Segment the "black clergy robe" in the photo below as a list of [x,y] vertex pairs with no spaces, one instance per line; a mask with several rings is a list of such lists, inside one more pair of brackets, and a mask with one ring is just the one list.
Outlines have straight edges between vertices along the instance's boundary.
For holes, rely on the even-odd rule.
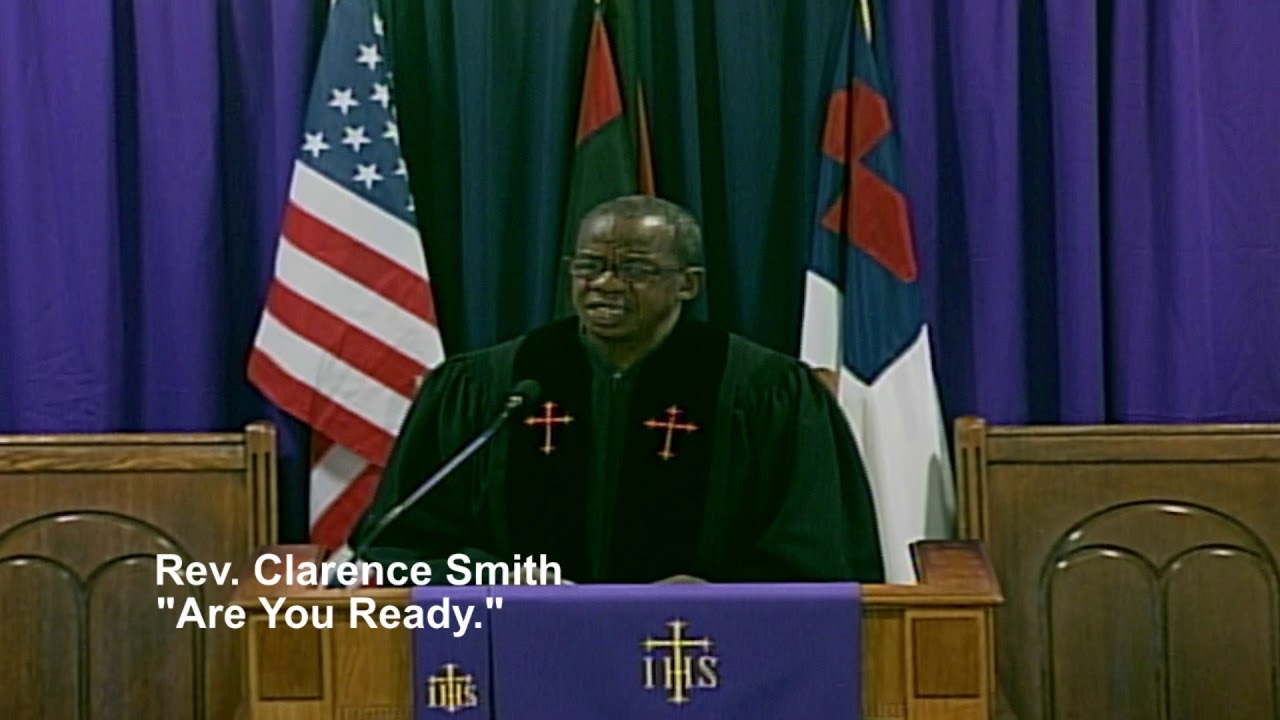
[[715,582],[884,581],[874,506],[861,459],[844,416],[828,390],[799,361],[691,319],[681,319],[662,345],[624,372],[616,369],[583,338],[577,318],[565,319],[489,349],[451,357],[427,377],[405,421],[373,503],[349,541],[359,546],[374,523],[495,418],[508,392],[519,380],[536,379],[543,391],[535,403],[521,409],[488,444],[374,538],[365,557],[373,562],[430,561],[433,583],[445,583],[447,556],[461,551],[476,562],[545,556],[558,564],[566,581],[644,583],[684,573]]

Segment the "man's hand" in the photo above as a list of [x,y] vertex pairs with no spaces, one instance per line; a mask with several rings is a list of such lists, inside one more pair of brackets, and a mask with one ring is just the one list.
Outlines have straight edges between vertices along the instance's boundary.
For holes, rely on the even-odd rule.
[[709,581],[698,577],[682,574],[677,574],[656,582],[655,584],[705,584]]

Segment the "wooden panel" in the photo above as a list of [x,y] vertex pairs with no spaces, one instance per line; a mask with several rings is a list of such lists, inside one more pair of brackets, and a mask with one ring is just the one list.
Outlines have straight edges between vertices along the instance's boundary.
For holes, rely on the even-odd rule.
[[[244,704],[243,635],[231,629],[204,630],[175,627],[184,599],[195,596],[202,607],[229,601],[231,586],[157,586],[155,555],[174,553],[190,561],[239,563],[257,547],[275,541],[274,433],[268,425],[254,425],[243,434],[0,437],[0,591],[0,648],[0,717],[235,719]],[[158,608],[157,597],[175,597],[174,610]]]
[[272,628],[266,622],[253,625],[256,647],[258,690],[255,697],[262,700],[301,699],[321,699],[324,693],[324,670],[321,660],[322,637],[320,630],[314,627],[292,628],[280,626]]
[[[207,639],[197,627],[174,628],[176,616],[158,609],[156,604],[155,563],[149,558],[124,555],[97,568],[87,588],[87,614],[89,717],[95,720],[113,720],[119,718],[176,718],[200,715],[199,709],[205,695],[206,669],[203,647]],[[179,602],[194,594],[182,591]]]
[[[925,607],[911,609],[904,614],[908,635],[906,639],[910,647],[907,680],[910,691],[907,700],[909,717],[914,720],[990,720],[995,704],[990,683],[991,671],[987,625],[991,613],[976,609],[954,609]],[[921,670],[931,674],[921,678]],[[917,652],[924,652],[925,658],[918,657]],[[971,691],[976,681],[977,693]],[[967,636],[964,644],[956,643]]]
[[[0,562],[0,650],[0,718],[80,718],[86,699],[80,695],[79,683],[85,658],[81,644],[83,622],[78,617],[80,590],[73,575],[55,562],[41,558],[9,558]],[[31,620],[49,616],[61,618],[61,622],[44,623]]]
[[389,708],[408,708],[413,702],[412,690],[404,680],[412,675],[412,634],[396,630],[351,628],[345,615],[333,631],[335,639],[335,703],[338,710],[350,713],[376,711],[385,711]]
[[53,472],[131,473],[136,472],[241,471],[245,466],[245,451],[243,447],[216,445],[212,446],[198,445],[162,446],[152,445],[68,446],[64,444],[49,446],[19,445],[0,446],[0,472],[12,473]]
[[[1156,590],[1146,568],[1129,556],[1112,551],[1090,551],[1062,561],[1049,573],[1047,593],[1049,601],[1044,637],[1027,649],[1040,648],[1045,656],[1039,663],[1049,667],[1047,687],[1043,688],[1045,706],[1055,708],[1059,717],[1082,717],[1096,709],[1098,698],[1111,697],[1106,706],[1118,717],[1146,720],[1162,718],[1159,683],[1160,655],[1157,639]],[[1118,693],[1113,680],[1124,677],[1125,688]]]
[[906,659],[908,655],[905,640],[905,630],[902,610],[898,608],[890,609],[877,608],[864,611],[862,629],[865,658],[874,658],[875,662],[863,662],[863,681],[864,711],[866,720],[892,720],[906,717]]
[[[331,636],[326,631],[319,631],[320,646],[317,654],[312,655],[305,641],[276,643],[269,652],[264,652],[259,642],[275,633],[292,633],[292,629],[268,626],[261,605],[254,599],[251,607],[247,607],[248,644],[244,651],[247,658],[248,701],[245,712],[246,716],[258,720],[304,720],[333,717],[332,706]],[[319,698],[268,697],[264,691],[263,682],[270,688],[278,688],[289,683],[270,678],[278,672],[289,676],[298,664],[309,669],[318,666],[323,688]]]
[[914,694],[919,697],[977,698],[982,690],[981,666],[964,660],[966,655],[973,655],[985,640],[980,637],[980,627],[977,618],[924,618],[911,619],[914,657]]
[[[1266,569],[1256,556],[1225,548],[1194,553],[1183,558],[1167,573],[1167,654],[1171,720],[1185,720],[1232,715],[1232,708],[1255,708],[1259,717],[1280,719],[1280,708],[1273,685],[1276,651],[1280,630],[1276,623],[1275,588],[1270,585]],[[1260,624],[1241,622],[1225,613],[1235,611],[1239,618],[1260,619]],[[1223,596],[1232,598],[1225,608],[1219,599]]]
[[1280,426],[1139,428],[988,428],[978,419],[966,419],[957,424],[963,535],[985,542],[1008,602],[996,613],[998,677],[1013,710],[1021,720],[1079,717],[1120,718],[1280,717],[1280,577],[1276,563],[1280,538]]
[[412,720],[412,714],[409,708],[405,707],[379,706],[381,707],[344,707],[339,709],[334,716],[336,720]]
[[1069,464],[1092,463],[1177,463],[1201,461],[1222,462],[1280,462],[1280,449],[1276,445],[1276,426],[1258,425],[1146,425],[1068,426],[1034,427],[982,427],[990,440],[987,450],[987,461],[994,464],[1010,463]]

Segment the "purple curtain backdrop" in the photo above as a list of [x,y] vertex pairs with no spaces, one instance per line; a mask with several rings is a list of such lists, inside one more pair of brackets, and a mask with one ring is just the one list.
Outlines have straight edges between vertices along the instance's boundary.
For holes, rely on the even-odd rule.
[[937,337],[936,366],[949,414],[976,413],[998,422],[1223,422],[1280,420],[1280,241],[1280,81],[1269,68],[1280,67],[1280,3],[1268,0],[1209,3],[1187,0],[913,2],[886,3],[908,187],[913,205],[929,319]]
[[[1194,0],[984,1],[898,0],[884,5],[903,150],[941,389],[948,414],[979,413],[996,422],[1280,421],[1280,147],[1280,43],[1280,2],[1255,0],[1211,4]],[[305,435],[246,385],[243,368],[265,290],[326,0],[192,0],[144,3],[45,0],[0,6],[0,432],[224,430],[264,416],[282,426],[281,451],[301,478]],[[305,482],[282,484],[286,539],[305,527]]]
[[44,0],[0,3],[0,316],[0,432],[194,431],[232,429],[264,416],[282,425],[281,452],[290,458],[306,454],[298,429],[270,408],[244,381],[245,360],[272,265],[291,159],[296,149],[323,3],[310,0],[185,0],[178,2]]

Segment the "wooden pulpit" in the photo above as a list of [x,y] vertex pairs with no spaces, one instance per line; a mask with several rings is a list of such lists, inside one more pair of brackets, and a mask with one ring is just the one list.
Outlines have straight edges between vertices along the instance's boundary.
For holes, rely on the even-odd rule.
[[[924,542],[913,547],[919,583],[912,585],[866,585],[862,587],[863,691],[864,720],[987,720],[996,714],[992,617],[1003,596],[980,543]],[[261,586],[253,576],[253,563],[247,564],[238,581],[234,602],[246,609],[248,720],[412,720],[412,630],[351,628],[346,616],[353,593],[370,598],[379,605],[408,605],[410,591],[398,588],[332,590],[293,585]],[[269,628],[260,597],[273,603],[284,596],[285,606],[334,607],[333,628]],[[280,546],[263,549],[281,558],[292,555],[295,562],[320,562],[324,552],[315,546]]]

